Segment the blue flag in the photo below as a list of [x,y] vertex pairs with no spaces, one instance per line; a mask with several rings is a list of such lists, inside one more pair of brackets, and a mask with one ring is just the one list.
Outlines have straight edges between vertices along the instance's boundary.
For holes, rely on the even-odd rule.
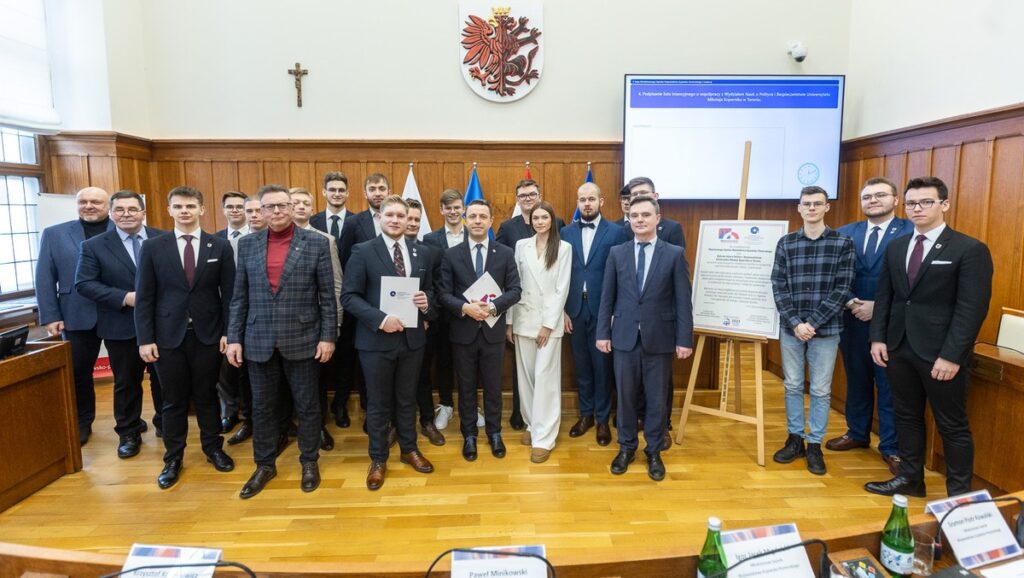
[[[464,204],[467,209],[470,202],[474,200],[485,200],[483,194],[477,173],[476,165],[474,164],[464,198]],[[493,239],[493,230],[488,230],[489,238]]]
[[[588,162],[588,168],[587,173],[584,184],[587,183],[594,183],[593,179],[592,172],[590,165]],[[580,220],[580,214],[578,204],[573,216],[572,221],[575,222]]]

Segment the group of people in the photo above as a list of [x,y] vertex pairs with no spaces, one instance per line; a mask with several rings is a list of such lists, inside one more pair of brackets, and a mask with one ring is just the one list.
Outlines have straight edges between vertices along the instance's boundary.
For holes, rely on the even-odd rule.
[[[673,360],[691,356],[693,344],[690,285],[682,225],[663,216],[653,182],[644,176],[630,180],[619,194],[625,216],[617,222],[602,217],[603,192],[592,182],[576,190],[578,219],[565,225],[531,179],[515,185],[519,214],[502,223],[493,239],[493,207],[450,188],[439,195],[443,226],[417,240],[424,206],[393,194],[386,176],[372,173],[362,182],[368,209],[354,214],[346,209],[350,187],[345,174],[331,171],[322,177],[325,211],[314,213],[315,196],[306,189],[266,185],[253,196],[228,191],[220,201],[229,226],[211,235],[198,226],[206,209],[201,191],[183,185],[168,192],[167,206],[175,228],[166,232],[145,226],[146,203],[138,193],[87,188],[77,194],[79,219],[47,228],[41,237],[36,284],[41,325],[71,342],[81,444],[88,443],[96,411],[92,371],[102,341],[111,358],[118,457],[130,458],[141,450],[143,373],[148,369],[155,412],[152,422],[166,449],[158,486],[171,488],[183,469],[189,405],[194,406],[203,453],[217,471],[233,470],[222,433],[230,446],[251,438],[256,469],[240,491],[242,499],[257,495],[277,474],[276,457],[297,436],[303,492],[320,487],[319,452],[335,445],[326,423],[350,428],[349,398],[358,391],[368,437],[367,488],[378,490],[385,482],[390,451],[397,443],[401,462],[423,474],[434,468],[418,447],[418,433],[437,446],[455,413],[453,390],[457,383],[459,427],[466,461],[477,460],[480,428],[494,458],[503,458],[501,376],[508,343],[514,351],[512,424],[536,464],[547,460],[556,446],[561,419],[561,339],[569,335],[579,401],[579,418],[568,432],[574,438],[594,429],[598,445],[610,445],[613,410],[619,448],[609,470],[622,475],[634,460],[643,430],[648,476],[663,480],[671,409]],[[912,179],[904,197],[912,223],[894,217],[897,188],[885,179],[869,179],[860,196],[867,220],[833,231],[822,221],[829,207],[826,192],[813,186],[802,190],[798,207],[805,225],[779,242],[772,282],[781,321],[789,438],[774,459],[785,464],[805,455],[810,472],[826,473],[820,446],[826,428],[832,371],[840,341],[848,374],[847,434],[825,445],[835,452],[868,446],[875,388],[880,420],[880,449],[896,478],[867,486],[876,493],[923,493],[923,400],[929,399],[945,442],[951,492],[969,483],[972,455],[964,408],[966,373],[960,370],[987,309],[992,262],[984,245],[941,225],[948,192],[937,178]],[[389,277],[413,278],[416,321],[383,311],[381,289]],[[811,366],[809,432],[804,434],[804,362]],[[497,291],[484,297],[468,293],[486,274]],[[907,249],[911,230],[925,238]]]

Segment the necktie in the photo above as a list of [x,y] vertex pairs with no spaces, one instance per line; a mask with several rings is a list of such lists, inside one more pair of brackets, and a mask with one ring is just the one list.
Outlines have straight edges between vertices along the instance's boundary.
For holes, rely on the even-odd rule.
[[646,248],[652,244],[649,242],[641,242],[639,245],[639,253],[637,267],[637,286],[638,294],[642,293],[644,284],[644,276],[646,261]]
[[134,261],[135,265],[138,266],[141,249],[142,241],[139,235],[135,234],[130,236],[132,241],[132,245]]
[[580,226],[583,228],[595,229],[596,227],[594,223],[590,222],[581,221]]
[[240,231],[236,230],[231,233],[231,238],[234,239],[238,238],[241,234]]
[[865,258],[868,263],[871,263],[875,256],[877,250],[879,231],[880,227],[876,225],[872,228],[872,232],[869,236],[865,250]]
[[916,238],[916,242],[911,254],[907,272],[909,285],[913,286],[922,264],[923,260],[925,235],[918,235]]
[[476,248],[475,267],[475,271],[477,278],[481,277],[484,272],[484,264],[482,251],[483,249],[483,244],[478,243],[475,247]]
[[404,259],[400,247],[399,242],[395,242],[393,248],[393,256],[395,268],[398,276],[405,277],[406,273]]
[[337,240],[340,236],[340,228],[339,224],[340,218],[338,215],[333,215],[331,218],[330,234]]
[[191,287],[196,277],[196,251],[192,247],[192,235],[182,235],[181,238],[185,240],[185,257],[183,265],[185,266],[185,280],[188,281],[188,286]]

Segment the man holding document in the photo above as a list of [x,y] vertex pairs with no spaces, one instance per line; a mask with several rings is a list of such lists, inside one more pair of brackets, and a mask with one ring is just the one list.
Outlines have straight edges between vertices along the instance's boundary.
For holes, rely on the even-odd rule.
[[443,257],[441,279],[438,290],[440,303],[450,314],[449,333],[459,388],[459,410],[461,431],[464,437],[463,457],[469,462],[477,458],[477,428],[476,417],[478,375],[484,390],[485,429],[494,457],[503,458],[507,452],[501,437],[501,378],[506,330],[505,312],[520,300],[521,287],[513,250],[489,239],[489,233],[493,220],[490,204],[481,199],[469,203],[465,216],[469,234],[467,242],[448,249]]
[[426,337],[425,324],[432,292],[432,277],[429,257],[405,239],[408,205],[400,196],[389,196],[382,202],[380,210],[381,235],[371,240],[355,245],[345,271],[342,295],[343,306],[358,322],[355,332],[355,344],[366,381],[368,398],[367,417],[370,464],[366,484],[371,491],[383,486],[389,455],[388,433],[391,416],[395,414],[402,461],[421,473],[432,473],[433,465],[418,451],[415,424],[415,395]]

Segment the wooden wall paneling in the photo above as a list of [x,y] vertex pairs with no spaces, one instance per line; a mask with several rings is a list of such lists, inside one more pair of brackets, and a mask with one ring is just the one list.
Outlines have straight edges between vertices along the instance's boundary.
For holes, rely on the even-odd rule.
[[985,240],[986,225],[988,218],[988,197],[990,189],[991,149],[989,142],[973,142],[962,145],[959,162],[958,179],[955,183],[946,181],[950,189],[951,212],[955,209],[955,227],[958,231],[980,239]]
[[[956,183],[955,176],[957,172],[957,165],[959,161],[959,146],[955,145],[937,147],[933,150],[931,171],[927,174],[941,178],[950,188],[950,194],[955,195],[959,194],[956,188]],[[955,228],[956,206],[952,202],[950,209],[947,213],[946,222]]]
[[[185,181],[174,186],[186,185],[204,192],[213,190],[214,184],[211,161],[184,161],[184,167]],[[222,212],[215,210],[206,210],[200,219],[200,227],[207,231],[215,231],[223,228],[225,221]],[[167,194],[175,187],[170,187],[165,191],[161,191],[155,195],[163,206],[163,212],[167,213]],[[173,222],[168,215],[168,229],[173,227]]]
[[267,184],[275,184],[289,187],[289,181],[288,166],[286,162],[277,160],[266,160],[262,162],[262,168],[263,180],[260,186]]
[[[156,167],[154,182],[154,190],[168,192],[175,187],[185,183],[186,179],[184,162],[176,161],[159,161],[155,163]],[[147,209],[147,220],[150,225],[165,229],[169,229],[174,226],[166,209],[166,202],[155,194],[147,199],[151,204]]]
[[237,168],[238,189],[250,196],[254,196],[263,183],[261,168],[258,162],[248,161],[238,161]]
[[[557,215],[567,222],[571,221],[572,211],[569,207],[567,191],[571,188],[573,192],[583,181],[583,177],[576,179],[572,176],[573,168],[570,164],[558,162],[544,162],[535,168],[531,165],[531,174],[539,184],[542,195],[542,199],[553,206]],[[517,202],[516,197],[515,185],[523,178],[524,168],[512,165],[510,179],[501,188],[502,196],[493,196],[493,201],[497,206],[499,210],[504,209],[512,210]]]
[[[906,175],[908,179],[932,174],[932,148],[908,152]],[[900,191],[901,197],[907,181],[904,181],[896,184],[900,187]]]
[[118,181],[112,157],[104,156],[95,156],[91,155],[87,158],[88,170],[88,180],[90,185],[100,187],[112,193],[118,190]]
[[361,162],[344,161],[340,163],[340,171],[345,173],[349,180],[349,197],[345,207],[351,212],[356,213],[366,210],[368,206],[366,202],[363,183],[367,174]]
[[[619,192],[622,185],[620,181],[620,167],[616,164],[604,162],[597,162],[592,164],[594,181],[602,191],[603,202],[602,213],[603,217],[613,220],[621,219],[623,215],[619,203]],[[571,191],[570,197],[575,212],[577,188]]]
[[897,154],[883,156],[884,169],[883,170],[883,176],[896,183],[899,188],[906,182],[906,176],[907,158],[905,153],[902,152]]
[[[445,187],[443,176],[443,165],[438,162],[430,162],[414,163],[413,172],[421,200],[424,206],[423,215],[427,218],[432,229],[436,229],[442,225],[442,218],[439,210],[441,193]],[[405,183],[408,179],[408,166],[404,174],[401,178],[401,187],[398,192],[404,192]]]
[[314,195],[314,199],[318,196],[322,196],[320,193],[322,188],[317,186],[318,179],[313,176],[313,163],[306,161],[292,161],[288,163],[288,179],[287,184],[288,188],[297,187],[305,188]]
[[89,184],[89,174],[86,156],[73,155],[54,156],[50,167],[53,172],[52,182],[54,189],[50,192],[65,194],[74,194]]
[[209,190],[201,190],[204,195],[207,215],[213,215],[215,225],[209,231],[217,231],[227,226],[227,220],[224,214],[221,200],[224,193],[239,190],[238,182],[239,178],[237,163],[230,161],[211,161],[212,184]]
[[118,180],[118,188],[132,190],[144,194],[149,188],[147,182],[145,187],[140,181],[138,170],[138,162],[136,159],[121,157],[114,158]]
[[1024,235],[1024,184],[1020,178],[1024,169],[1024,136],[994,140],[989,191],[988,214],[985,241],[996,260],[993,282],[993,293],[988,316],[979,337],[983,341],[994,342],[998,329],[1000,305],[1016,308],[1024,306],[1021,296],[1021,278],[1024,255],[1021,240]]

